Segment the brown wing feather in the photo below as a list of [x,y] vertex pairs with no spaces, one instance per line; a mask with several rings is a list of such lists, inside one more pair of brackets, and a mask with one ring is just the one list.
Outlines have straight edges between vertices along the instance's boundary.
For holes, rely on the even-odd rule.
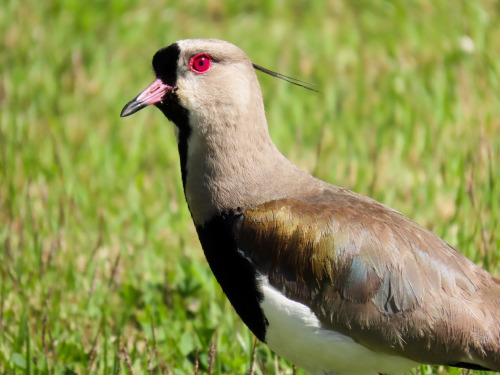
[[422,363],[451,365],[459,363],[475,364],[500,371],[500,292],[499,281],[461,255],[438,237],[400,214],[375,201],[348,191],[331,189],[316,197],[272,201],[246,211],[238,229],[239,246],[255,263],[260,272],[268,276],[271,283],[289,297],[310,307],[326,327],[343,333],[373,350],[401,355]]

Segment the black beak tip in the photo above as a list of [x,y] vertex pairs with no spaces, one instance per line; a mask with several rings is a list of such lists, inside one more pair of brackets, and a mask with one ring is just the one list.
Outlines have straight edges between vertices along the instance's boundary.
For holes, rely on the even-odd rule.
[[131,114],[129,112],[128,114],[128,109],[126,105],[122,110],[120,114],[120,117],[126,117]]
[[145,102],[139,101],[135,99],[133,99],[133,100],[126,104],[122,110],[120,114],[120,117],[126,117],[131,115],[148,106]]

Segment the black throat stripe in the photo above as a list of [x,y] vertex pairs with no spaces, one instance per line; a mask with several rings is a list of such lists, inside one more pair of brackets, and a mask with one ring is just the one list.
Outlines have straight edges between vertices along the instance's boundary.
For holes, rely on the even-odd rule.
[[177,80],[177,68],[180,55],[180,49],[177,43],[174,43],[169,46],[161,49],[154,55],[152,62],[153,69],[157,77],[161,79],[166,84],[175,89],[166,93],[161,102],[156,103],[155,106],[160,109],[167,118],[176,125],[179,131],[178,136],[178,146],[180,158],[180,163],[184,192],[186,188],[187,164],[187,158],[188,140],[191,133],[191,129],[189,123],[188,111],[180,104],[179,98],[175,92]]
[[189,124],[189,120],[188,111],[180,105],[178,97],[175,93],[168,94],[167,99],[159,103],[155,104],[171,122],[173,122],[178,129],[178,147],[183,187],[186,193],[187,164],[188,146],[188,142],[191,132],[191,128]]

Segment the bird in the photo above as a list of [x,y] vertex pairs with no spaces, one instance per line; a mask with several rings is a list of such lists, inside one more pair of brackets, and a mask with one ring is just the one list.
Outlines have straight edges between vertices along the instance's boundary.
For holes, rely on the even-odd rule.
[[500,280],[472,262],[430,231],[382,203],[344,188],[319,180],[292,163],[276,147],[269,134],[261,90],[256,70],[302,85],[301,81],[267,70],[252,62],[242,49],[228,42],[214,39],[184,39],[160,49],[151,60],[155,76],[154,82],[124,107],[120,116],[128,116],[150,105],[156,106],[174,126],[178,147],[182,182],[186,201],[207,261],[214,275],[236,312],[256,337],[279,355],[312,374],[401,374],[421,364],[452,366],[467,369],[500,371]]

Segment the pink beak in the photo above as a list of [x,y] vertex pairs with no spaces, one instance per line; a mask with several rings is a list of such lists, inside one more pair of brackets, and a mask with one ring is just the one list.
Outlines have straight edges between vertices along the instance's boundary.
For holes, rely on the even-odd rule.
[[130,115],[148,106],[162,101],[165,94],[174,88],[162,82],[161,78],[157,78],[141,93],[134,99],[125,105],[122,111],[120,116],[125,117]]

